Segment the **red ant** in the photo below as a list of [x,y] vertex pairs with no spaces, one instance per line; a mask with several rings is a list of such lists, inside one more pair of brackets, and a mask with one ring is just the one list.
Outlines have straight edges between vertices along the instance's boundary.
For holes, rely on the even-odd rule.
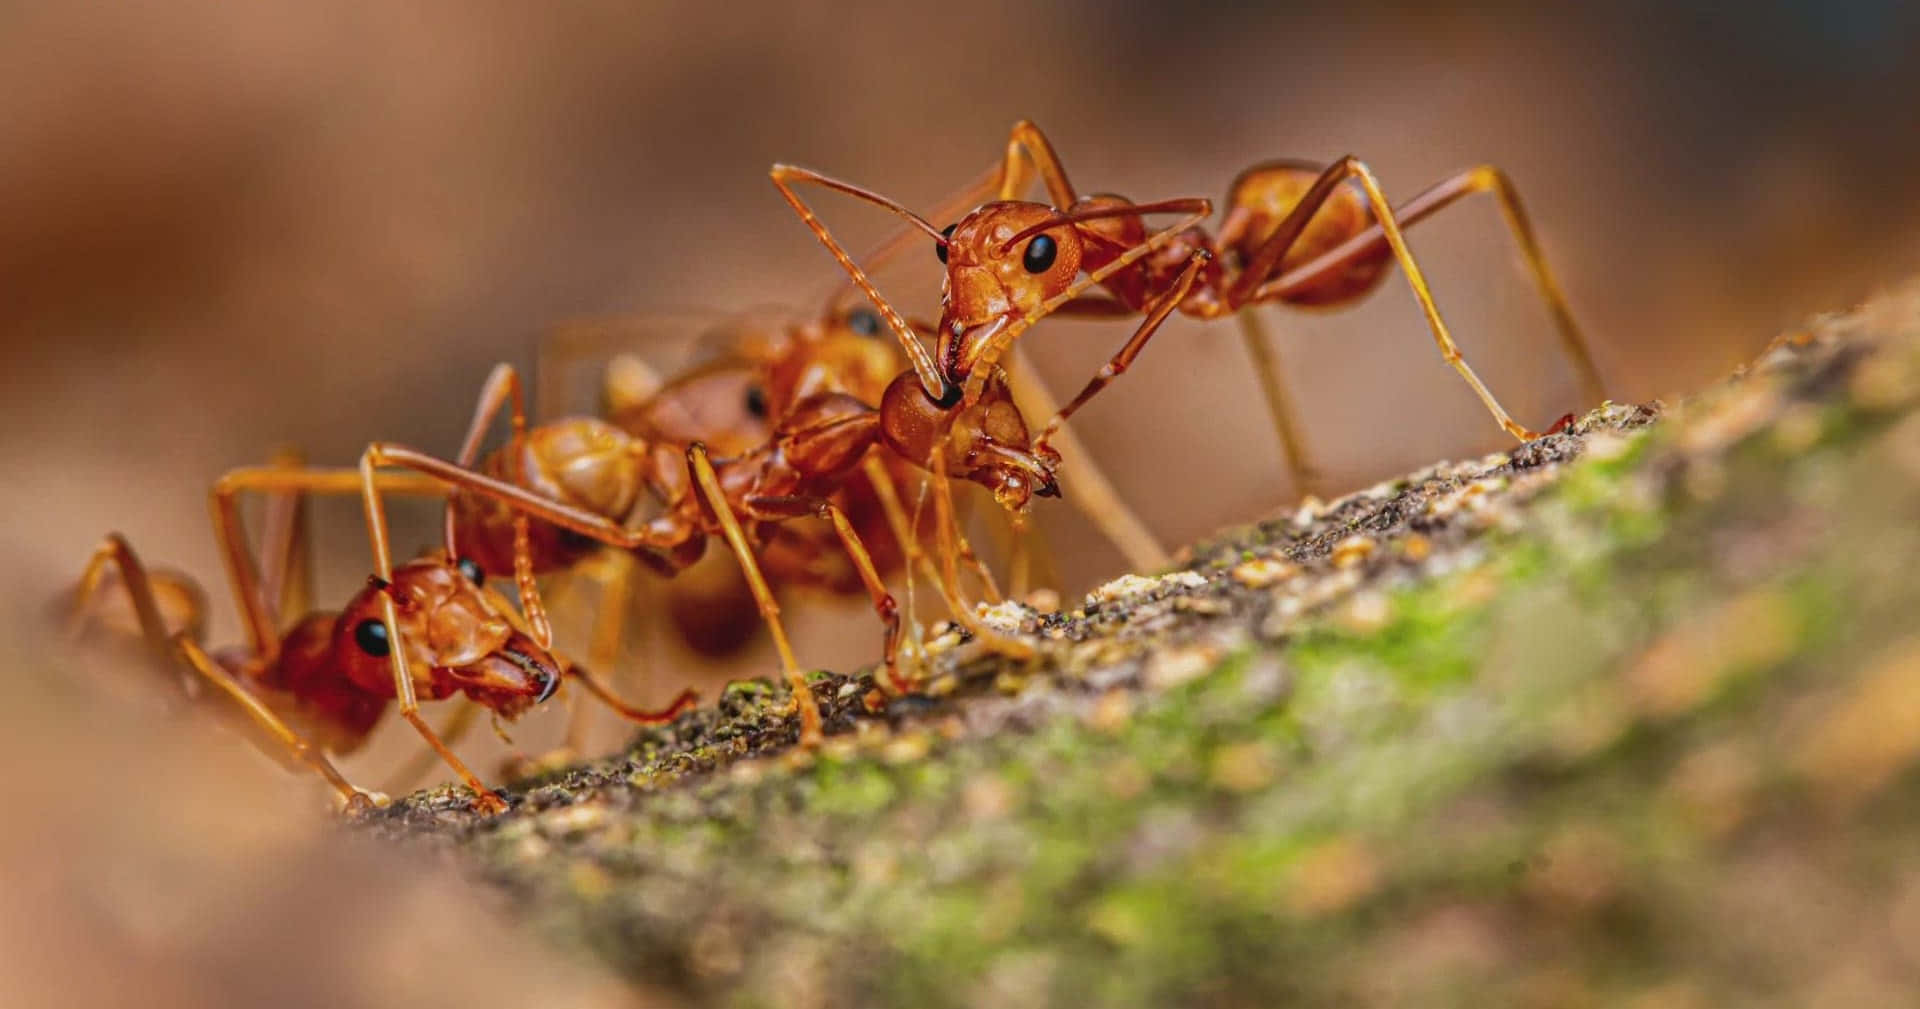
[[[1120,317],[1144,313],[1146,318],[1120,350],[1033,441],[1043,447],[1067,418],[1130,365],[1163,320],[1175,310],[1207,320],[1239,312],[1275,425],[1299,481],[1310,476],[1272,353],[1247,309],[1267,301],[1319,308],[1352,304],[1377,287],[1393,261],[1403,268],[1443,357],[1471,387],[1504,430],[1524,442],[1539,435],[1515,422],[1468,366],[1445,326],[1425,278],[1403,237],[1403,229],[1468,195],[1486,191],[1496,197],[1591,399],[1603,397],[1597,370],[1537,244],[1518,195],[1500,170],[1486,165],[1452,176],[1395,211],[1365,163],[1349,155],[1325,167],[1290,161],[1264,162],[1240,174],[1229,191],[1229,211],[1216,240],[1197,224],[1211,211],[1205,201],[1181,200],[1139,206],[1115,195],[1078,196],[1050,143],[1035,124],[1023,121],[1014,125],[999,173],[999,200],[986,203],[940,232],[892,200],[812,171],[778,164],[772,179],[796,212],[893,324],[898,318],[789,183],[813,183],[879,205],[932,233],[945,272],[937,356],[917,366],[929,396],[960,387],[963,402],[973,402],[995,363],[1028,327],[1053,312],[1084,317]],[[1022,152],[1044,182],[1053,205],[1014,200],[1025,183]],[[1157,212],[1186,214],[1170,227],[1149,233],[1144,218]],[[903,342],[911,335],[895,324]]]
[[[773,639],[800,716],[802,744],[813,745],[823,736],[818,709],[779,620],[779,608],[754,552],[786,520],[807,517],[825,518],[847,554],[886,628],[883,654],[890,684],[901,685],[896,660],[902,627],[898,610],[860,536],[835,498],[856,470],[865,470],[876,490],[889,497],[893,481],[869,449],[879,446],[935,474],[936,516],[948,565],[942,585],[954,585],[954,523],[945,467],[950,459],[958,476],[988,486],[1008,509],[1021,510],[1033,494],[1056,494],[1051,453],[1029,453],[1026,426],[1002,382],[986,382],[978,402],[963,408],[924,398],[911,370],[889,382],[876,409],[846,392],[818,389],[788,403],[765,444],[718,461],[701,441],[684,444],[629,432],[597,418],[573,418],[529,429],[520,382],[512,366],[500,365],[487,382],[458,459],[451,463],[401,445],[374,442],[361,457],[362,486],[376,558],[384,572],[387,540],[377,469],[388,466],[408,467],[451,484],[445,539],[481,556],[503,557],[500,545],[512,536],[511,559],[529,622],[544,634],[546,618],[531,584],[534,572],[576,561],[591,540],[632,551],[656,570],[671,574],[700,558],[709,536],[723,536],[741,567]],[[506,448],[478,461],[479,441],[502,409],[509,411],[512,434]],[[956,616],[982,636],[993,637],[956,603]],[[649,497],[661,507],[650,519],[640,511]],[[1000,641],[1011,652],[1030,651],[1017,642]],[[912,535],[897,528],[902,544],[911,549]],[[897,500],[890,500],[889,514],[900,515]]]
[[[350,753],[363,744],[391,703],[474,792],[476,809],[495,814],[507,806],[470,771],[419,714],[419,701],[462,695],[508,720],[551,697],[566,676],[574,677],[619,713],[645,724],[673,718],[695,701],[690,691],[659,713],[628,707],[584,669],[568,666],[539,632],[522,624],[506,602],[484,587],[484,575],[476,563],[444,551],[394,567],[383,559],[378,573],[336,613],[308,613],[281,634],[282,601],[294,596],[303,564],[287,519],[290,494],[340,491],[362,487],[360,471],[273,466],[232,471],[216,483],[211,495],[214,523],[248,640],[244,647],[208,653],[199,641],[204,622],[199,593],[181,594],[182,576],[152,576],[124,537],[111,533],[91,556],[74,595],[73,629],[83,629],[111,570],[126,589],[148,649],[164,662],[176,657],[245,711],[255,724],[296,761],[307,764],[335,788],[351,808],[367,808],[384,798],[352,785],[326,755]],[[270,569],[262,574],[248,545],[237,508],[236,493],[253,487],[269,492]],[[376,483],[387,493],[434,493],[439,484],[408,474],[385,474]]]

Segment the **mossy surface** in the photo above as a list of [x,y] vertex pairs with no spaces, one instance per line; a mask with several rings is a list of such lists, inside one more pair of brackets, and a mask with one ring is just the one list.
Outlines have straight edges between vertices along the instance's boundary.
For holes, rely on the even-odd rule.
[[509,814],[480,821],[457,790],[422,793],[366,818],[369,830],[400,839],[438,839],[555,942],[591,948],[623,970],[699,1003],[738,1005],[1643,1005],[1903,1004],[1920,991],[1920,616],[1920,295],[1819,321],[1779,343],[1751,370],[1670,410],[1609,406],[1512,453],[1432,469],[1197,544],[1174,574],[1119,581],[1058,616],[1002,607],[994,624],[1039,646],[1036,658],[1013,663],[962,642],[936,655],[927,697],[885,698],[866,675],[816,680],[834,737],[815,755],[796,754],[783,689],[750,682],[614,757],[511,789]]

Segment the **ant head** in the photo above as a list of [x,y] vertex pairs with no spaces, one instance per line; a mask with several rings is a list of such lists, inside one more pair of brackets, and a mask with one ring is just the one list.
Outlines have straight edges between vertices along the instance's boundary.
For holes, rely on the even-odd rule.
[[[788,355],[771,369],[771,383],[782,407],[820,393],[835,392],[848,394],[869,405],[877,403],[890,381],[908,365],[894,335],[878,312],[869,304],[861,303],[830,311],[815,324],[803,328],[808,338],[797,353]],[[924,324],[908,323],[917,329]]]
[[948,475],[987,487],[1004,509],[1017,512],[1025,510],[1033,496],[1059,496],[1054,472],[1060,457],[1049,448],[1034,449],[1028,428],[999,374],[990,377],[977,401],[964,406],[956,393],[946,404],[930,398],[912,371],[900,375],[887,389],[880,408],[882,436],[892,450],[927,471],[942,467]]
[[[766,369],[750,359],[729,358],[689,371],[672,381],[642,407],[613,416],[612,423],[631,437],[645,442],[683,445],[699,440],[720,455],[740,454],[765,441],[771,432],[776,405],[762,374]],[[633,462],[621,465],[618,452],[603,457],[606,464],[620,468],[622,476],[642,477],[641,454],[629,450],[623,454]],[[607,503],[622,510],[598,512],[603,515],[620,516],[633,505],[631,498]]]
[[[392,692],[391,651],[403,647],[419,693],[426,698],[443,698],[459,692],[508,718],[552,696],[562,677],[559,661],[505,618],[507,603],[482,585],[485,574],[470,562],[459,564],[437,557],[418,559],[395,569],[391,583],[374,579],[349,602],[334,624],[332,652],[354,683],[381,694]],[[397,627],[390,629],[384,620],[384,598],[393,600]]]
[[1035,312],[1043,301],[1071,286],[1081,266],[1082,238],[1072,222],[1062,220],[1060,212],[1041,203],[1008,201],[985,204],[946,230],[946,242],[935,249],[947,269],[943,298],[942,335],[952,328],[967,329],[987,324],[1008,315]]

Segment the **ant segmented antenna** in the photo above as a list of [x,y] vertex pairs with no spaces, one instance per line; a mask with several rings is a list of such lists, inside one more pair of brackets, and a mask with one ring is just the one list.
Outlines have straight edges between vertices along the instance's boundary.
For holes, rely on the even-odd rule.
[[808,169],[777,163],[770,171],[772,181],[803,221],[873,303],[891,328],[912,365],[928,397],[938,402],[951,396],[948,387],[932,357],[907,323],[878,290],[807,204],[791,189],[790,182],[812,183],[877,205],[899,216],[932,237],[943,250],[948,240],[946,235],[903,206],[876,193]]

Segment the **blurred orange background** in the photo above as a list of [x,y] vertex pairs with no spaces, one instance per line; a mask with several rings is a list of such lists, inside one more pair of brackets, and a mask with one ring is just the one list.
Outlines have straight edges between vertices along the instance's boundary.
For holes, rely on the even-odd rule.
[[[1728,19],[1665,4],[1557,14],[1439,12],[1422,5],[1220,9],[1138,3],[768,6],[705,4],[226,4],[12,4],[0,11],[0,392],[12,405],[5,433],[5,610],[17,618],[14,707],[1,715],[18,776],[47,761],[142,752],[139,732],[192,732],[97,707],[44,652],[45,608],[107,529],[124,531],[151,560],[196,572],[212,592],[216,642],[237,633],[206,519],[205,488],[219,473],[291,442],[318,461],[348,463],[375,437],[452,453],[483,375],[498,360],[531,366],[533,339],[550,322],[578,316],[806,304],[838,273],[765,179],[776,159],[822,168],[924,208],[986,167],[1021,116],[1046,128],[1081,187],[1147,198],[1221,194],[1240,168],[1264,158],[1362,156],[1400,199],[1456,170],[1492,161],[1516,180],[1617,399],[1672,396],[1727,370],[1807,311],[1841,307],[1920,267],[1919,14],[1898,2],[1773,2]],[[1294,501],[1235,329],[1174,320],[1127,377],[1082,414],[1077,429],[1123,493],[1170,545]],[[1499,449],[1504,438],[1435,353],[1404,282],[1395,279],[1354,312],[1268,314],[1331,490],[1347,490],[1426,461]],[[1416,229],[1413,242],[1469,358],[1524,423],[1540,426],[1584,405],[1490,204],[1468,204]],[[1071,392],[1132,327],[1065,322],[1039,328],[1026,343],[1057,393]],[[840,666],[870,660],[879,639],[858,605],[797,606],[806,661]],[[1067,505],[1042,500],[1038,515],[1076,591],[1120,572],[1120,560]],[[323,603],[344,598],[370,567],[353,502],[318,508]],[[117,813],[44,797],[48,830],[113,831]],[[929,254],[893,272],[907,308],[930,315],[937,266]],[[828,200],[821,207],[857,248],[886,226],[869,208]],[[414,505],[397,514],[400,545],[433,539],[433,509]],[[415,744],[392,736],[356,765],[372,778]],[[281,781],[243,751],[227,774]],[[713,675],[772,673],[757,651]],[[99,751],[85,731],[111,725],[124,741]],[[101,784],[107,767],[81,760],[74,781]],[[684,351],[666,343],[644,351],[669,368]]]

